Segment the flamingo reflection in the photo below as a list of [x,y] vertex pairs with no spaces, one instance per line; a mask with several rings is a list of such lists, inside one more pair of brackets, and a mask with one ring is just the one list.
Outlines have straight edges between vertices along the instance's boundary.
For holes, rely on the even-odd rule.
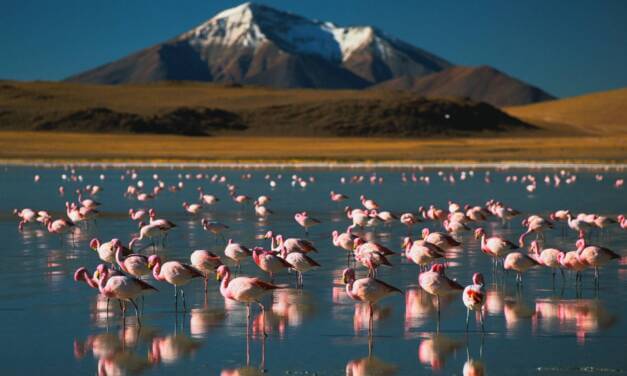
[[345,372],[347,376],[356,376],[379,375],[392,375],[396,373],[398,367],[396,365],[390,364],[379,359],[373,355],[374,340],[372,335],[369,335],[368,340],[368,356],[362,358],[350,360],[346,365]]
[[540,328],[546,331],[564,333],[574,333],[578,339],[578,343],[585,344],[585,338],[588,333],[595,333],[601,330],[607,329],[614,325],[617,319],[616,316],[610,313],[602,306],[600,301],[596,300],[585,300],[579,299],[575,300],[555,299],[537,299],[535,305],[535,312]]
[[418,353],[419,361],[435,370],[439,370],[443,368],[447,357],[462,346],[463,342],[438,333],[428,338],[421,340],[423,341],[419,344]]

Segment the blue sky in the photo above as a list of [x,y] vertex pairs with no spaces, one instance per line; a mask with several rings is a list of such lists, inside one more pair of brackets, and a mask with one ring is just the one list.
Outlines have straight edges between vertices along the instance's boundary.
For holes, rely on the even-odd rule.
[[[392,0],[383,1],[365,0],[262,0],[258,2],[306,16],[345,25],[372,25],[457,64],[466,65],[488,64],[561,97],[627,86],[627,1],[579,0],[566,1],[548,0],[503,1],[497,0],[448,1]],[[156,0],[1,0],[0,23],[0,78],[27,80],[56,80],[119,58],[137,50],[175,36],[209,18],[220,10],[237,5],[243,1],[191,0],[166,1]]]

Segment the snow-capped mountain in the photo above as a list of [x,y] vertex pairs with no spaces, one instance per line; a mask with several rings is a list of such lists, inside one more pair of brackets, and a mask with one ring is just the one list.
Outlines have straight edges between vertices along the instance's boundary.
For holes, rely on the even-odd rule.
[[[338,26],[332,23],[313,20],[256,3],[245,3],[236,7],[222,11],[203,23],[173,39],[137,52],[119,60],[68,78],[69,81],[107,84],[150,82],[164,80],[186,80],[263,85],[286,88],[364,88],[387,82],[392,83],[379,87],[413,89],[420,85],[399,84],[448,70],[454,66],[446,60],[389,35],[371,26]],[[472,99],[483,100],[500,94],[478,90],[462,86],[475,85],[477,79],[457,82],[446,94],[463,96],[469,93],[480,93]],[[523,82],[513,79],[502,83],[499,88],[517,92]],[[440,76],[439,83],[450,75]],[[457,94],[455,87],[462,87]]]
[[452,65],[445,60],[390,36],[370,26],[342,27],[326,22],[312,20],[255,3],[245,3],[239,6],[222,11],[207,21],[171,40],[138,52],[120,60],[72,77],[71,81],[102,83],[142,82],[160,80],[192,80],[263,84],[281,87],[347,88],[359,88],[404,75],[421,76],[447,68]]

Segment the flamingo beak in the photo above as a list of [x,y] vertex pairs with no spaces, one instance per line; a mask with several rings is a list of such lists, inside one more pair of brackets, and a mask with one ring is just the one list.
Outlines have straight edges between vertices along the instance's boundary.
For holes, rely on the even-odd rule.
[[346,284],[348,283],[348,280],[346,275],[344,275],[343,278],[343,283]]
[[100,273],[97,269],[94,274],[95,278],[98,279],[100,278]]

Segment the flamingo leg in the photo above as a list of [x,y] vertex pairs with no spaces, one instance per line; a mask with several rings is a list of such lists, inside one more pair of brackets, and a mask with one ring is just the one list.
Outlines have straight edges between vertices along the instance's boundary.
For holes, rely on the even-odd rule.
[[266,326],[265,308],[262,303],[258,302],[257,303],[261,309],[262,319],[262,326],[263,336],[266,337],[267,337]]
[[480,313],[480,317],[481,323],[482,332],[485,332],[484,325],[484,316],[483,309],[481,309],[479,313]]
[[141,323],[140,318],[139,311],[138,307],[136,303],[133,299],[130,299],[130,301],[133,305],[135,309],[136,313],[137,323],[138,321],[138,326],[141,327]]
[[176,285],[174,285],[175,297],[175,312],[179,311],[178,310],[178,293]]
[[180,290],[181,292],[183,303],[183,312],[186,312],[186,303],[185,294],[183,289]]
[[466,321],[466,332],[468,332],[469,322],[470,309],[467,308]]
[[372,335],[373,331],[373,321],[374,315],[373,306],[371,302],[369,305],[369,335]]

